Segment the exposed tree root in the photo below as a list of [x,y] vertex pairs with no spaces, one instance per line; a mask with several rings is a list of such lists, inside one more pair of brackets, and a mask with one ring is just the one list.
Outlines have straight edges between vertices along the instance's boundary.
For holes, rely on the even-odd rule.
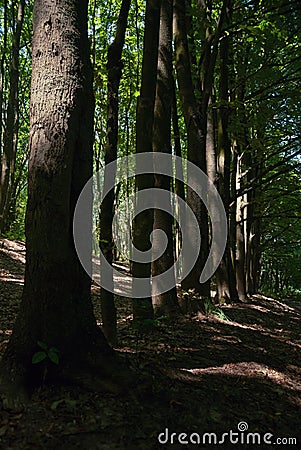
[[[19,412],[24,410],[29,401],[31,394],[33,388],[46,384],[67,384],[79,386],[88,391],[101,392],[117,395],[128,392],[137,382],[137,376],[129,367],[125,360],[117,354],[114,353],[110,355],[102,355],[102,357],[91,358],[91,353],[85,361],[78,362],[74,365],[70,363],[69,364],[56,366],[50,364],[46,366],[36,367],[34,372],[31,367],[26,374],[24,370],[21,371],[26,375],[15,375],[21,373],[20,368],[8,371],[2,363],[0,378],[0,397],[2,400],[3,409],[15,412]],[[32,386],[27,382],[29,378]]]
[[23,376],[15,376],[11,379],[6,372],[2,370],[0,377],[0,397],[2,401],[2,405],[3,409],[8,411],[15,412],[19,412],[23,411],[28,403],[30,398],[30,394],[28,386],[26,380]]

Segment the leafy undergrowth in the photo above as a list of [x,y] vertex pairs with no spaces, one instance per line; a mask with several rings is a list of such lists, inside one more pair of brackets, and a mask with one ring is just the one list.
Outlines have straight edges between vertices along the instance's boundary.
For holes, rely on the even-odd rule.
[[[122,396],[90,393],[75,387],[45,387],[34,393],[31,403],[24,413],[12,414],[0,409],[0,449],[16,449],[104,449],[113,450],[118,449],[197,448],[254,449],[301,448],[300,421],[301,392],[300,329],[300,305],[278,301],[258,295],[245,304],[223,306],[223,311],[228,320],[202,315],[184,318],[177,322],[159,321],[155,327],[148,327],[138,330],[132,327],[130,300],[123,298],[117,298],[119,330],[119,350],[139,374],[148,374],[152,381],[152,388],[142,395],[134,391]],[[0,252],[0,357],[4,350],[10,335],[22,290],[24,263],[24,246],[20,242],[2,241]],[[93,287],[92,295],[96,318],[100,321],[100,312],[97,287]],[[283,438],[297,438],[297,444],[284,445],[288,440],[277,444],[276,440]],[[178,442],[180,433],[186,433],[179,441],[193,441],[188,444]],[[251,439],[261,440],[261,445],[254,444]],[[213,445],[215,438],[224,442]],[[196,445],[199,438],[202,444],[205,437],[205,444]],[[231,430],[236,434],[223,436]],[[159,444],[158,437],[161,432],[161,442],[167,444]],[[252,437],[249,433],[259,433]],[[268,443],[263,443],[264,435]],[[204,433],[216,433],[209,436]],[[250,443],[245,445],[247,437]]]

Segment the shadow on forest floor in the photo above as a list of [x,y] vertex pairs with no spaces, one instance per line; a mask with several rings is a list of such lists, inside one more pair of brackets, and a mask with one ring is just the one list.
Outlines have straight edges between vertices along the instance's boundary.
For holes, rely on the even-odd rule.
[[[289,448],[301,448],[301,429],[300,412],[301,400],[300,321],[301,315],[299,306],[293,307],[285,303],[257,295],[249,303],[222,307],[228,321],[202,315],[186,318],[176,323],[163,322],[156,328],[146,333],[138,333],[132,326],[130,300],[123,298],[117,298],[120,346],[118,351],[124,354],[138,373],[148,373],[152,379],[152,392],[139,399],[135,392],[120,397],[90,393],[74,387],[45,387],[35,393],[27,410],[21,414],[10,414],[0,408],[0,449],[75,449],[79,448],[93,450],[180,448],[269,449],[284,448],[286,440],[280,445],[275,442],[277,438],[297,438],[299,444],[285,446]],[[5,242],[0,249],[0,357],[4,350],[15,318],[22,289],[22,275],[24,271],[24,248],[21,243]],[[205,436],[206,444],[194,445],[199,437],[202,443],[204,433],[216,433],[217,442],[222,439],[222,433],[237,432],[239,422],[242,430],[231,438],[240,440],[231,444],[229,436],[224,436],[224,443],[214,445],[215,435]],[[100,324],[99,288],[93,286],[92,297],[96,318]],[[177,437],[181,433],[187,433],[181,440],[192,438],[193,444],[180,444]],[[267,432],[274,436],[265,436],[271,443],[265,444],[262,439]],[[164,446],[158,442],[158,436],[161,432],[161,441],[168,441]],[[251,439],[249,445],[243,443],[242,437]],[[260,433],[256,435],[248,437],[248,433]],[[261,445],[252,442],[261,439]],[[241,432],[246,425],[249,430]],[[171,438],[171,432],[178,435]]]

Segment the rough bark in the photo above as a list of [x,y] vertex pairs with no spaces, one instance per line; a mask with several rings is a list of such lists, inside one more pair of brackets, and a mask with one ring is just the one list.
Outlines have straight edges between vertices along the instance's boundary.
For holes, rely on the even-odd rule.
[[[121,7],[117,25],[115,38],[108,50],[108,62],[107,64],[108,78],[107,134],[105,152],[105,166],[117,159],[118,129],[119,99],[119,86],[122,74],[122,64],[121,57],[124,44],[127,21],[131,0],[123,0]],[[113,241],[112,227],[114,214],[114,206],[115,194],[113,188],[105,197],[102,202],[100,218],[100,249],[111,266],[113,262],[113,250],[114,246]],[[101,288],[101,295],[102,328],[107,339],[114,347],[117,343],[117,327],[116,310],[114,301],[113,286],[113,274],[110,283],[111,281],[111,291]],[[106,171],[105,176],[104,183],[106,183]]]
[[[206,147],[206,160],[207,174],[209,178],[216,187],[217,184],[217,177],[216,144],[215,133],[216,135],[216,122],[213,111],[211,108],[208,110],[207,121]],[[212,100],[209,101],[209,107],[212,103]]]
[[[155,97],[156,93],[157,70],[160,16],[161,0],[147,0],[146,6],[143,57],[140,96],[138,100],[137,111],[136,138],[136,153],[148,152],[152,152],[152,145]],[[153,210],[148,210],[136,216],[134,221],[133,240],[133,246],[141,251],[146,251],[151,248],[150,237],[153,227]],[[153,311],[151,295],[151,284],[149,284],[149,298],[133,298],[133,310],[134,318],[140,320],[151,318],[153,317]],[[132,274],[134,278],[151,278],[151,263],[140,263],[133,260],[132,267]],[[153,176],[145,174],[136,177],[136,187],[137,191],[153,187]]]
[[[244,229],[245,223],[243,219],[243,199],[239,197],[236,202],[236,275],[238,296],[241,301],[245,301],[247,299],[246,288],[245,265],[245,233]],[[237,167],[236,172],[236,188],[238,191],[241,187],[241,177],[242,175],[241,166],[240,147],[241,146],[237,145],[237,154],[236,163]]]
[[[246,287],[248,295],[252,295],[256,293],[258,289],[260,269],[260,231],[261,225],[259,215],[256,210],[257,206],[257,199],[260,194],[260,187],[257,188],[247,194],[247,202],[246,211],[247,215],[246,226],[246,241],[247,245],[246,252]],[[248,182],[255,177],[259,180],[259,187],[260,183],[262,170],[262,164],[255,164],[255,168],[253,166],[255,158],[250,156],[250,152],[247,156],[248,166],[249,168],[247,176]],[[258,131],[257,136],[258,141],[263,138],[262,132]]]
[[[2,121],[3,115],[4,98],[5,74],[5,66],[7,47],[8,28],[7,9],[8,9],[7,0],[4,0],[3,5],[3,23],[2,27],[3,31],[3,42],[2,53],[0,61],[0,119],[0,154],[1,180],[2,178],[2,160],[3,156],[2,153],[3,131]],[[1,198],[1,192],[0,195]],[[1,214],[1,209],[0,212]]]
[[[217,168],[219,192],[224,203],[226,213],[229,225],[229,214],[230,192],[231,187],[230,182],[231,158],[231,142],[228,130],[229,118],[229,109],[228,105],[229,99],[229,36],[224,35],[220,47],[220,69],[219,100],[218,135],[217,156]],[[216,273],[217,287],[217,301],[238,301],[238,296],[236,288],[236,276],[230,250],[230,236],[229,234],[224,256]],[[225,14],[225,24],[230,24],[231,2],[228,2],[228,8]]]
[[[188,160],[204,171],[206,172],[206,130],[207,124],[204,115],[200,115],[200,112],[194,91],[188,45],[186,25],[185,4],[179,0],[174,0],[174,35],[176,58],[176,68],[179,87],[179,92],[187,133],[188,142],[187,155]],[[194,213],[198,221],[200,228],[202,244],[197,262],[194,267],[188,275],[182,282],[182,288],[186,290],[193,289],[201,295],[205,297],[210,297],[210,283],[208,282],[201,284],[199,281],[200,276],[208,255],[208,218],[206,210],[202,202],[196,193],[188,187],[187,190],[187,203]]]
[[[172,93],[172,124],[173,130],[174,152],[177,157],[182,158],[182,153],[180,132],[178,116],[177,99],[176,93],[175,82],[174,78],[172,77],[173,92]],[[174,191],[176,195],[176,199],[175,206],[178,217],[180,217],[181,210],[179,209],[182,207],[178,198],[185,201],[185,186],[183,180],[184,178],[183,173],[183,167],[182,160],[181,158],[179,166],[177,164],[176,171],[176,176],[174,182]],[[174,250],[175,260],[179,257],[181,248],[181,244],[182,238],[180,230],[180,225],[175,219],[175,223]],[[182,220],[185,218],[184,214],[181,214]],[[186,226],[182,222],[182,227]],[[177,276],[181,274],[176,274]]]
[[[176,91],[175,86],[175,81],[172,76],[172,87],[173,85],[172,94],[172,123],[173,129],[174,151],[175,155],[182,159],[181,140],[179,122],[177,103]],[[181,160],[179,171],[176,175],[175,186],[175,194],[185,201],[185,191],[184,182],[180,180],[183,179],[183,166]],[[178,170],[178,165],[177,168]]]
[[[161,4],[160,25],[158,65],[157,84],[154,116],[153,139],[153,152],[162,152],[171,154],[171,126],[172,88],[172,17],[173,5],[172,0],[162,0]],[[161,229],[167,237],[168,242],[167,247],[163,255],[152,262],[152,276],[155,277],[166,271],[174,264],[173,245],[173,219],[171,215],[160,209],[154,209],[154,218],[153,229]],[[165,315],[171,316],[178,312],[177,290],[175,286],[176,282],[174,276],[174,287],[168,291],[160,294],[153,294],[152,300],[155,313],[160,316]],[[170,177],[154,174],[154,187],[160,189],[170,191],[171,185],[171,181]],[[152,243],[156,252],[156,246],[159,250],[160,242],[155,236]],[[153,292],[162,287],[153,278]]]
[[[34,7],[34,30],[32,50],[33,62],[31,91],[30,146],[28,197],[26,216],[26,258],[25,281],[20,309],[11,338],[1,362],[0,383],[5,407],[19,409],[30,386],[44,382],[46,375],[53,380],[62,379],[97,389],[103,388],[104,384],[99,375],[110,377],[115,355],[96,323],[93,313],[90,295],[91,282],[80,263],[73,244],[72,226],[74,209],[81,190],[92,174],[93,119],[94,105],[92,85],[92,74],[87,33],[87,0],[66,0],[58,2],[36,0]],[[37,341],[58,348],[60,362],[57,366],[48,361],[42,364],[32,364],[32,357],[39,349]],[[90,230],[84,230],[85,239],[89,240]]]

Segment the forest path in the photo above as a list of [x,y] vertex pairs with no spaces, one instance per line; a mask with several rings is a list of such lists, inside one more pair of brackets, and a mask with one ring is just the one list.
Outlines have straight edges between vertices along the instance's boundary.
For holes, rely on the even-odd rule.
[[[158,435],[168,429],[170,433],[199,433],[213,432],[220,436],[232,429],[235,433],[239,423],[246,422],[250,433],[273,434],[272,445],[236,445],[240,449],[264,449],[271,450],[282,447],[276,444],[276,438],[299,438],[299,443],[288,448],[301,448],[300,421],[301,393],[301,369],[300,306],[289,298],[288,303],[257,295],[248,303],[222,306],[224,320],[212,315],[208,316],[201,314],[180,319],[176,322],[160,321],[152,327],[138,330],[133,327],[131,317],[131,300],[115,296],[118,315],[119,352],[126,356],[137,374],[147,374],[153,381],[152,391],[141,399],[133,392],[118,399],[109,395],[90,393],[74,387],[46,387],[34,393],[29,409],[20,414],[10,414],[0,408],[0,448],[25,450],[62,448],[67,449],[85,448],[92,450],[156,449],[162,447],[158,442]],[[23,242],[0,240],[0,356],[4,352],[17,312],[22,290],[25,256]],[[92,298],[96,319],[100,323],[99,287],[92,286]],[[228,443],[215,447],[207,443],[200,448],[207,449],[216,448],[233,449],[233,444]],[[184,447],[178,443],[163,447],[175,449]],[[196,448],[194,444],[185,448]]]

